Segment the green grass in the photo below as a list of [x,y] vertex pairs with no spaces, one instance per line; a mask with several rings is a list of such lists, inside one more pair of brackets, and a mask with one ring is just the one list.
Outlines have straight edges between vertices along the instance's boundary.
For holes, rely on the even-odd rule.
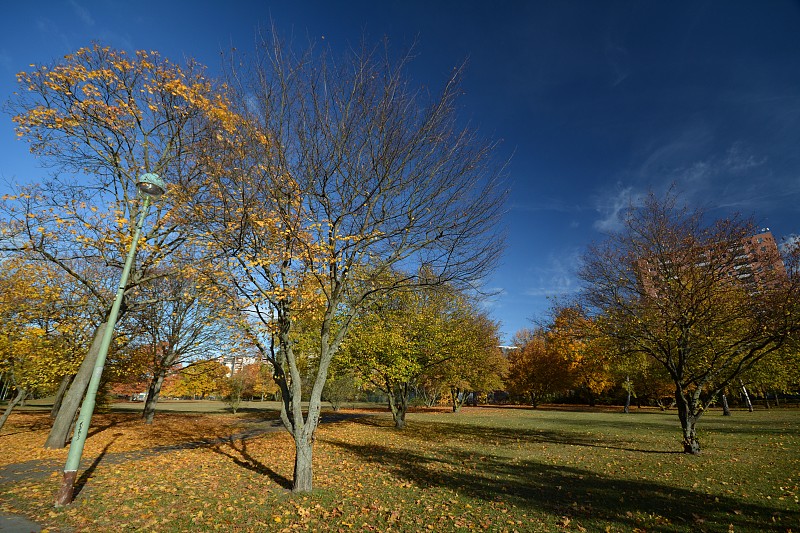
[[[320,427],[315,448],[315,493],[301,497],[288,491],[294,449],[284,431],[245,441],[174,451],[123,462],[113,461],[115,441],[108,435],[107,456],[97,461],[74,505],[54,511],[51,500],[59,477],[0,484],[0,500],[4,509],[24,513],[56,528],[84,530],[225,531],[666,531],[720,531],[725,532],[800,531],[800,409],[737,411],[730,418],[712,410],[700,420],[701,456],[682,455],[678,420],[674,411],[635,410],[630,414],[600,410],[464,408],[463,413],[425,412],[408,414],[408,428],[394,431],[389,415],[381,414]],[[12,445],[20,432],[11,437],[0,436],[0,446]],[[255,411],[242,414],[242,424],[258,417]]]

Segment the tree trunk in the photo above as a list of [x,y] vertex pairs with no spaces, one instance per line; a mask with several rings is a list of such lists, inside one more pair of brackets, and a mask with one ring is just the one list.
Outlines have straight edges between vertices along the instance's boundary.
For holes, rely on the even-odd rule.
[[766,409],[770,409],[770,405],[768,396],[768,392],[762,390],[762,392],[764,395],[764,402]]
[[538,397],[536,393],[532,391],[530,392],[531,404],[532,408],[536,409],[538,406]]
[[96,360],[98,356],[103,335],[107,323],[105,322],[96,329],[92,343],[89,350],[63,399],[45,444],[45,448],[62,448],[66,446],[70,430],[91,378]]
[[2,389],[0,389],[0,401],[2,401],[6,399],[6,395],[7,393],[10,388],[10,381],[5,377],[7,376],[3,375],[2,385]]
[[0,430],[2,429],[6,421],[10,415],[13,409],[24,400],[27,394],[26,390],[20,387],[19,387],[15,396],[9,403],[5,411],[0,419]]
[[75,376],[75,374],[71,374],[63,377],[56,394],[50,415],[51,420],[55,420],[60,409],[65,395],[67,391],[70,384]]
[[312,459],[313,447],[313,443],[312,439],[298,438],[295,442],[296,455],[295,460],[292,493],[311,493],[313,486],[313,464]]
[[396,429],[403,429],[405,426],[405,418],[407,407],[407,388],[403,383],[396,386],[390,385],[387,380],[387,386],[389,406],[392,414]]
[[451,387],[452,409],[454,413],[459,411],[460,408],[463,403],[463,398],[459,400],[460,389],[457,387]]
[[676,390],[676,403],[683,434],[683,441],[684,453],[696,455],[700,453],[700,445],[697,439],[695,425],[700,416],[695,410],[691,400],[686,397],[679,386]]
[[146,425],[152,425],[160,392],[166,373],[166,369],[159,368],[156,374],[151,381],[149,385],[148,392],[142,416],[144,418]]
[[591,389],[587,386],[586,391],[588,399],[588,405],[593,408],[596,404],[595,398],[593,393]]
[[721,395],[721,400],[723,411],[723,416],[731,416],[731,413],[727,399],[727,396],[724,394]]
[[740,378],[739,382],[741,386],[742,390],[749,412],[753,413],[753,405],[747,390],[742,380]]
[[630,389],[627,393],[626,397],[626,401],[624,407],[624,413],[628,414],[630,411],[631,398],[631,394]]

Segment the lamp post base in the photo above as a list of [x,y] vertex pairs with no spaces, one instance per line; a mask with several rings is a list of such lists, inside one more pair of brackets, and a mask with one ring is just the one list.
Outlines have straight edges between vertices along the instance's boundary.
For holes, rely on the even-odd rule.
[[64,471],[63,476],[62,483],[56,497],[55,504],[56,507],[60,507],[71,504],[73,500],[74,486],[77,475],[77,471]]

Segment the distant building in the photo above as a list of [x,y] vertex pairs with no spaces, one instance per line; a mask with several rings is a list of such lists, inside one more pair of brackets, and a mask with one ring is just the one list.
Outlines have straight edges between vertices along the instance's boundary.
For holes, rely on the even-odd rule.
[[245,366],[260,362],[259,359],[251,356],[233,355],[226,356],[219,356],[216,360],[226,366],[229,370],[228,376],[239,373]]
[[709,246],[702,249],[689,249],[656,259],[639,259],[639,279],[646,293],[653,295],[657,293],[654,281],[660,269],[656,262],[660,261],[664,262],[662,273],[669,272],[669,266],[676,263],[680,265],[692,264],[697,267],[708,266],[716,254],[722,254],[721,260],[717,261],[728,277],[737,280],[752,294],[758,293],[770,284],[774,284],[786,279],[786,271],[776,242],[769,229],[765,228],[758,233],[731,245],[720,243],[719,247]]

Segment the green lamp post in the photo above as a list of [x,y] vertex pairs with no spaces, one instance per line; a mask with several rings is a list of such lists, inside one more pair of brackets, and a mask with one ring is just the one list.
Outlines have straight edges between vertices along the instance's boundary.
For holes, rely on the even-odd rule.
[[95,401],[110,344],[113,337],[113,331],[117,320],[129,274],[133,264],[136,250],[142,226],[149,211],[151,200],[156,199],[163,195],[167,189],[164,182],[157,174],[147,173],[140,176],[136,184],[139,193],[144,199],[141,213],[136,225],[131,245],[123,269],[117,293],[108,317],[101,344],[92,375],[81,407],[79,416],[75,426],[65,467],[61,486],[57,495],[55,503],[57,507],[69,504],[73,499],[74,486],[79,466],[95,405]]

